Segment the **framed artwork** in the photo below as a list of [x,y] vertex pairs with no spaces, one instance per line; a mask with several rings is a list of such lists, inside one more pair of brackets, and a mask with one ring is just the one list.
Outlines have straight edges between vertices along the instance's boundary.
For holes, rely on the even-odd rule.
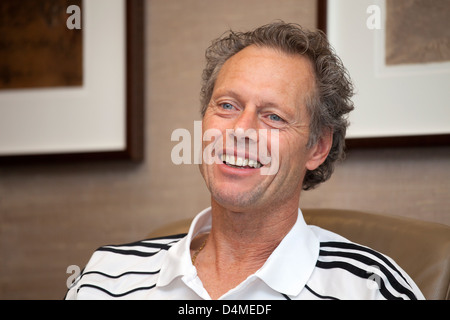
[[[71,0],[25,0],[20,2],[5,0],[2,5],[2,15],[6,13],[16,28],[4,28],[6,24],[0,24],[0,31],[4,35],[0,41],[0,55],[9,59],[7,63],[0,64],[0,163],[7,163],[60,160],[105,159],[121,159],[139,161],[143,159],[144,106],[143,102],[144,70],[143,36],[144,30],[144,0],[97,0],[93,1]],[[12,32],[12,41],[5,36]],[[82,21],[72,21],[75,17]]]
[[[81,0],[45,0],[41,1],[25,0],[19,2],[12,0],[3,0],[0,5],[0,89],[18,89],[29,88],[82,86],[82,64],[82,48],[83,43],[81,25]],[[78,25],[72,28],[71,24],[67,27],[66,18],[66,8],[71,5],[76,6]]]
[[418,0],[348,0],[344,1],[328,0],[319,0],[319,28],[326,32],[328,39],[348,70],[355,86],[355,110],[349,115],[350,125],[347,136],[347,147],[385,147],[450,145],[450,26],[448,1],[438,0],[431,4]]

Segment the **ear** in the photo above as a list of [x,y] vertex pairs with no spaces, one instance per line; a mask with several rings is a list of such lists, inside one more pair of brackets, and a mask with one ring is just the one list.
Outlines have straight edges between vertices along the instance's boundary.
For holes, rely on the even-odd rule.
[[306,168],[310,171],[314,170],[320,166],[324,162],[328,155],[332,146],[333,140],[333,133],[331,129],[326,129],[320,138],[315,145],[311,147],[309,154],[309,159],[306,163]]

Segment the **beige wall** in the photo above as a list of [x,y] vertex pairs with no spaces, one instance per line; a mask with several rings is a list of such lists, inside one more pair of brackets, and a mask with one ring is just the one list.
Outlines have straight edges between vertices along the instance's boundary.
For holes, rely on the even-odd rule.
[[[80,163],[0,166],[0,298],[61,298],[65,295],[66,270],[69,265],[84,266],[93,251],[100,245],[133,241],[145,237],[148,232],[166,223],[180,218],[191,217],[209,204],[209,196],[197,167],[193,165],[177,166],[171,162],[170,153],[176,142],[170,142],[172,130],[183,127],[193,132],[193,121],[198,119],[200,76],[203,64],[203,52],[210,42],[227,28],[246,29],[278,19],[299,23],[312,28],[315,24],[315,1],[283,0],[241,0],[213,1],[193,0],[163,1],[147,1],[146,24],[146,159],[142,164],[119,163]],[[338,166],[332,180],[315,190],[304,193],[301,202],[302,207],[325,207],[348,208],[400,215],[449,224],[450,147],[382,150],[356,150],[350,153],[346,162]]]

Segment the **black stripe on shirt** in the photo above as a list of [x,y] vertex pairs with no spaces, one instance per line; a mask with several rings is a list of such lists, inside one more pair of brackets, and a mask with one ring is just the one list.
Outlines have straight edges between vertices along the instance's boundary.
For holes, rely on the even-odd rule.
[[305,285],[305,288],[309,291],[314,295],[322,299],[333,300],[338,300],[340,299],[331,296],[327,296],[321,295],[316,292],[309,287],[308,285]]
[[90,271],[82,274],[82,277],[86,275],[92,274],[96,274],[113,279],[117,279],[123,276],[130,275],[154,275],[159,273],[161,271],[159,270],[155,271],[151,271],[147,272],[141,271],[131,271],[125,272],[121,274],[117,275],[112,275],[108,274],[98,271]]
[[[327,269],[338,268],[343,269],[361,278],[365,279],[369,279],[370,275],[367,271],[359,268],[351,264],[344,262],[339,261],[331,262],[324,262],[318,260],[316,266],[320,268]],[[396,297],[389,292],[386,287],[383,280],[379,278],[380,284],[379,292],[387,299],[390,300],[403,300],[402,298]],[[416,300],[415,296],[413,300]]]
[[[327,247],[331,247],[350,250],[360,251],[368,253],[376,257],[385,263],[386,265],[403,279],[407,285],[407,286],[402,285],[385,267],[377,262],[371,260],[368,263],[365,259],[366,256],[358,255],[365,258],[355,259],[361,262],[366,263],[369,265],[377,265],[383,273],[387,276],[388,280],[394,289],[400,293],[404,294],[413,300],[418,300],[414,293],[410,290],[411,286],[403,274],[388,258],[382,254],[372,249],[355,243],[343,242],[324,242],[320,244],[320,248]],[[346,251],[340,251],[344,253]]]
[[178,234],[166,236],[157,237],[144,240],[146,241],[160,240],[169,239],[180,239],[184,238],[187,234],[188,233],[180,233],[182,234]]
[[392,269],[396,271],[396,273],[400,275],[405,282],[409,285],[408,281],[406,280],[402,274],[385,256],[378,252],[370,248],[359,245],[354,243],[340,242],[322,242],[324,243],[320,243],[320,247],[330,247],[343,249],[356,250],[362,251],[370,254],[380,259],[381,260],[388,266]]
[[291,300],[291,298],[285,294],[281,293],[280,294],[287,300]]
[[[170,248],[170,246],[182,239],[182,238],[186,236],[186,234],[180,234],[176,235],[162,237],[143,240],[137,241],[125,244],[115,245],[107,245],[102,247],[112,247],[117,248],[126,247],[141,246],[139,247],[157,248],[166,249]],[[158,241],[161,240],[175,240],[168,243],[161,243],[155,242],[153,241]]]
[[139,242],[134,244],[113,245],[107,245],[102,247],[106,247],[116,248],[135,247],[154,248],[160,249],[163,249],[168,250],[171,246],[172,243],[164,244],[166,243],[151,243]]
[[[351,252],[329,251],[320,250],[319,255],[322,256],[330,256],[343,257],[358,261],[365,264],[369,266],[375,266],[384,274],[391,285],[397,292],[407,295],[411,299],[415,299],[415,295],[408,289],[400,283],[398,281],[394,276],[383,264],[364,255],[359,254]],[[367,279],[372,273],[366,271]]]
[[[176,240],[169,243],[146,242],[151,240],[139,241],[131,243],[119,245],[109,245],[98,248],[97,251],[106,251],[118,254],[127,255],[132,255],[142,257],[150,257],[158,253],[162,250],[169,250],[171,246],[186,235],[176,235],[174,236],[170,236],[157,238],[157,240],[161,240],[166,239],[170,240],[174,239]],[[153,248],[160,249],[153,252],[142,251],[138,250],[137,251],[138,247]],[[135,247],[132,249],[121,249],[126,247]]]
[[109,247],[102,247],[96,250],[99,251],[105,251],[114,253],[118,254],[127,255],[132,255],[142,257],[150,257],[160,252],[161,252],[162,249],[159,250],[154,252],[146,252],[135,250],[122,250]]
[[103,292],[111,296],[116,298],[125,296],[132,293],[137,291],[148,290],[153,289],[156,285],[156,284],[146,287],[139,287],[128,291],[123,293],[118,293],[120,294],[113,293],[101,287],[95,285],[89,284],[83,284],[78,288],[77,293],[83,288],[91,288],[102,291]]

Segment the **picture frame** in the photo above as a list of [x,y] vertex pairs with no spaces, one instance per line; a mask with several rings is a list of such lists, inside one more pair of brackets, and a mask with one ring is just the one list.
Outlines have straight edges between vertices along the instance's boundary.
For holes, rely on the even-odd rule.
[[[78,107],[86,114],[73,118],[83,120],[78,123],[70,123],[75,128],[79,128],[80,134],[73,146],[65,142],[64,137],[56,143],[48,143],[42,139],[30,142],[37,148],[19,150],[15,152],[2,152],[1,141],[7,141],[5,133],[0,132],[4,139],[0,141],[0,164],[64,161],[121,160],[139,162],[144,159],[144,0],[97,0],[95,1],[83,1],[82,9],[83,35],[90,33],[87,37],[100,46],[114,48],[101,56],[103,67],[91,76],[87,75],[86,86],[81,89],[72,89],[50,88],[42,90],[28,90],[24,95],[22,90],[10,90],[6,94],[0,91],[0,100],[5,99],[11,104],[23,96],[30,106],[22,101],[23,106],[17,108],[17,114],[11,117],[15,119],[27,118],[22,110],[28,110],[33,113],[26,121],[30,123],[40,117],[39,106],[53,103],[52,99],[56,97],[61,101],[69,101],[73,109]],[[92,62],[92,52],[101,51],[101,47],[83,51],[84,73],[91,66],[97,65],[98,59]],[[65,117],[72,112],[64,105],[65,110],[46,116],[54,123],[68,121],[60,118]],[[90,126],[100,133],[107,132],[104,136],[93,142],[89,133],[83,133],[84,128]],[[106,113],[111,112],[114,124],[110,126],[102,120]],[[118,66],[112,74],[100,71],[108,68],[108,64]],[[14,130],[26,131],[24,124],[9,126]],[[113,25],[96,27],[100,20]],[[112,34],[102,34],[100,30],[117,30]],[[108,78],[114,79],[110,88],[102,82],[108,83]],[[59,132],[52,132],[47,135],[54,137]],[[40,144],[52,146],[40,149]],[[119,19],[104,19],[109,17],[119,17]],[[0,108],[0,118],[5,110]],[[24,139],[34,139],[31,134]],[[14,111],[15,106],[11,105],[9,109]],[[105,109],[111,104],[115,105],[109,109]],[[102,17],[95,16],[94,13],[101,14]],[[118,56],[118,60],[109,60]],[[98,93],[96,88],[102,88]],[[72,135],[78,135],[76,131]]]
[[[354,98],[355,108],[349,118],[351,124],[348,130],[346,142],[347,148],[423,147],[428,146],[450,146],[450,110],[447,105],[450,100],[450,90],[444,88],[450,81],[450,62],[425,64],[416,66],[408,65],[389,67],[383,65],[386,0],[354,0],[348,1],[318,0],[318,28],[327,34],[327,37],[348,70],[355,84],[356,94]],[[373,30],[368,28],[366,24],[371,12],[368,9],[372,4],[381,9],[381,28]],[[400,102],[392,98],[408,96],[407,105],[399,106]],[[426,83],[425,90],[418,91],[416,86],[421,83]],[[423,95],[432,98],[428,104],[423,105]],[[395,94],[388,95],[388,85],[395,90]],[[385,117],[390,117],[391,124],[385,124]],[[370,116],[371,111],[375,120],[369,122]],[[361,128],[371,128],[364,132]],[[371,76],[360,75],[365,72]]]

